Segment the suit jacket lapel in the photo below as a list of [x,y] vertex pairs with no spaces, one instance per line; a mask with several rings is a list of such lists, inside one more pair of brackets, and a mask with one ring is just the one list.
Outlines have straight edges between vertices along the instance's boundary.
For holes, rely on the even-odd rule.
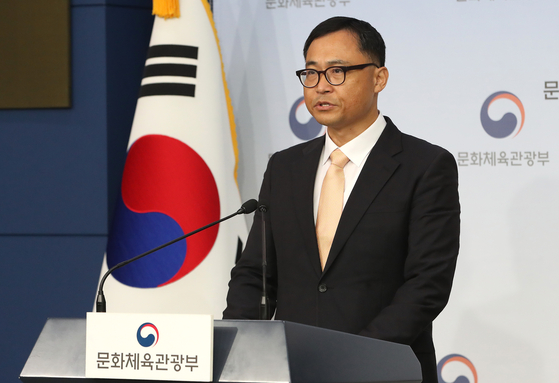
[[364,214],[382,188],[399,166],[399,162],[394,159],[393,155],[401,151],[401,134],[390,119],[386,118],[387,124],[377,143],[373,148],[360,174],[343,211],[333,242],[324,271],[325,274],[333,263]]
[[313,199],[315,178],[316,172],[324,144],[324,136],[311,142],[303,150],[303,156],[292,163],[292,172],[293,180],[292,184],[296,191],[291,194],[294,196],[293,202],[298,222],[300,226],[306,248],[306,252],[309,256],[313,269],[319,277],[322,272],[320,262],[315,227],[313,207]]

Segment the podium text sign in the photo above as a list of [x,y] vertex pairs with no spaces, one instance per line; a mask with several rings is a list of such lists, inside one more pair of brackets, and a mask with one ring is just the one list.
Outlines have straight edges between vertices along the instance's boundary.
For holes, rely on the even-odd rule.
[[86,327],[85,378],[136,379],[166,381],[183,381],[212,382],[213,363],[213,319],[211,315],[151,314],[130,314],[88,313]]

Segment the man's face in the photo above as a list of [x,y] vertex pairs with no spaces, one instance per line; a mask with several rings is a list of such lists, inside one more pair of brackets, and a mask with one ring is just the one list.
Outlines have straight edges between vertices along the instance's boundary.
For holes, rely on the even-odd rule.
[[[319,84],[313,88],[304,88],[304,95],[306,106],[316,120],[330,129],[342,133],[354,133],[359,134],[370,126],[376,119],[378,115],[377,104],[377,93],[384,88],[388,75],[386,68],[377,68],[372,65],[363,69],[347,71],[344,84],[333,86],[326,81],[322,73]],[[324,70],[332,66],[347,66],[363,64],[372,62],[370,58],[359,50],[357,38],[350,32],[342,30],[315,39],[311,44],[307,52],[306,61],[306,69]]]

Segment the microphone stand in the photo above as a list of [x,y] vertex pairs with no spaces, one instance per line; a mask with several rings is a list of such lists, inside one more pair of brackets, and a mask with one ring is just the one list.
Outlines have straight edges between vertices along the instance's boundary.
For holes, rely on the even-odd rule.
[[117,264],[108,270],[104,275],[99,285],[98,294],[96,300],[96,312],[106,312],[106,301],[103,293],[103,289],[106,278],[115,270],[166,247],[206,229],[240,214],[248,214],[256,210],[257,200],[251,199],[243,204],[239,210],[234,213],[209,224],[205,226],[168,242],[146,252]]
[[265,205],[261,205],[257,208],[261,213],[261,224],[262,230],[261,234],[262,238],[262,280],[263,285],[262,292],[259,314],[261,320],[269,320],[270,318],[269,302],[267,294],[267,283],[266,279],[267,269],[267,257],[266,234],[266,230],[265,213],[267,212],[267,208]]

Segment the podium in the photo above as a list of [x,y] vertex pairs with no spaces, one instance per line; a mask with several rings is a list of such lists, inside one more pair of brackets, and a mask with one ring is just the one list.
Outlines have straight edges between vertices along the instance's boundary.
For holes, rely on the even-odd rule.
[[[214,325],[214,347],[213,382],[248,383],[383,383],[420,383],[422,379],[420,364],[409,346],[359,336],[285,321],[215,320]],[[46,323],[21,373],[20,379],[25,383],[79,383],[154,382],[145,380],[85,379],[85,355],[86,323],[85,319],[50,318]]]

